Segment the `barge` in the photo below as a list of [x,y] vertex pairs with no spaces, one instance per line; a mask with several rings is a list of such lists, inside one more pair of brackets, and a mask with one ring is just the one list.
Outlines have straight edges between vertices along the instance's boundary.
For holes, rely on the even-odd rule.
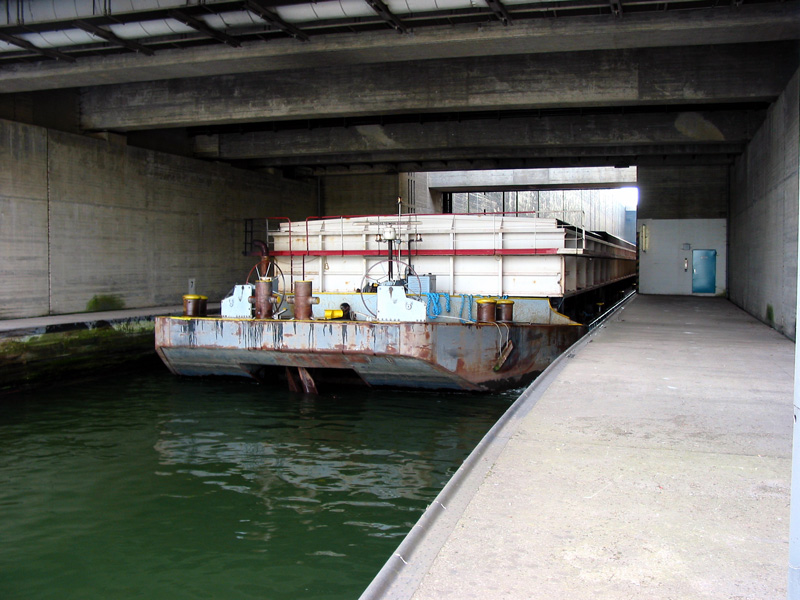
[[555,219],[513,214],[409,215],[314,218],[300,222],[266,219],[264,240],[252,240],[253,254],[259,258],[248,277],[222,300],[220,316],[207,316],[190,302],[183,316],[156,318],[156,350],[171,372],[182,375],[235,375],[267,380],[286,379],[291,389],[315,394],[319,381],[348,381],[367,385],[469,391],[509,389],[526,385],[585,333],[585,326],[619,291],[632,285],[635,274],[635,246],[618,238],[572,226]]

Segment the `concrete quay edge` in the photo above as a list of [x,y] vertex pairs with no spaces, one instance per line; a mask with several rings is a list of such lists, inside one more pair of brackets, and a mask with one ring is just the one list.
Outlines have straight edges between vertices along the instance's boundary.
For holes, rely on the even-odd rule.
[[[450,479],[361,596],[359,600],[404,600],[412,596],[437,554],[483,481],[485,476],[514,434],[519,423],[534,407],[545,391],[563,369],[565,362],[574,358],[577,351],[588,343],[604,325],[590,331],[563,353],[529,385],[482,439]],[[630,296],[613,313],[621,311],[636,296]],[[604,323],[614,316],[610,313],[603,318]]]
[[[128,321],[152,318],[156,316],[171,316],[183,314],[183,305],[169,305],[167,306],[125,309],[110,311],[75,313],[0,320],[0,337],[12,337],[24,335],[37,335],[75,327],[82,327],[93,328],[95,323],[105,322],[112,323],[122,321]],[[218,309],[220,303],[209,303],[209,310]]]
[[362,600],[377,598],[435,600],[478,598],[597,599],[646,598],[785,598],[787,577],[794,343],[721,298],[639,296],[604,325],[573,347],[523,394],[488,434],[432,504],[362,596]]

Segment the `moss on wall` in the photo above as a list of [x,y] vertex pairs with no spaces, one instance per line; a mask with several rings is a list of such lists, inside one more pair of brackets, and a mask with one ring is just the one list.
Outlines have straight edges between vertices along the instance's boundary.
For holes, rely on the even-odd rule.
[[124,301],[118,295],[94,295],[86,306],[86,312],[95,312],[117,310],[123,309],[125,305]]
[[36,386],[45,385],[55,380],[62,381],[73,378],[102,373],[128,362],[154,354],[154,321],[142,320],[112,324],[101,322],[91,329],[85,328],[6,338],[0,339],[0,394],[9,393]]

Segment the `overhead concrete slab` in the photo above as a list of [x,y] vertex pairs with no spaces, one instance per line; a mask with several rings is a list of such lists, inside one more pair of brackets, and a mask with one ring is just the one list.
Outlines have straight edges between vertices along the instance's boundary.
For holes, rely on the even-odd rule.
[[15,63],[4,68],[0,77],[3,92],[19,92],[68,87],[254,72],[273,71],[352,64],[423,60],[427,59],[572,51],[580,51],[709,44],[728,44],[796,39],[800,10],[795,2],[770,5],[742,5],[733,10],[666,11],[646,13],[626,13],[624,19],[609,19],[607,15],[540,19],[514,22],[511,28],[499,22],[415,28],[409,35],[399,36],[393,31],[314,36],[311,43],[303,43],[291,38],[243,43],[238,49],[226,45],[196,46],[170,50],[159,48],[152,57],[135,52],[82,57],[74,63],[55,61]]
[[190,126],[227,125],[264,120],[295,120],[389,114],[589,107],[598,105],[615,106],[770,101],[778,97],[796,68],[795,44],[777,42],[772,44],[704,46],[542,54],[509,55],[500,60],[493,56],[357,65],[144,82],[86,88],[81,93],[81,127],[86,130],[128,130]]
[[702,112],[692,111],[623,113],[615,114],[502,116],[485,114],[453,120],[444,115],[437,122],[434,115],[422,122],[374,123],[362,124],[337,123],[331,126],[310,128],[298,126],[274,131],[260,131],[195,136],[195,149],[202,155],[226,160],[269,159],[276,164],[285,164],[290,160],[337,160],[345,162],[361,157],[370,162],[385,160],[423,160],[471,157],[478,158],[512,152],[529,157],[542,148],[568,148],[568,152],[612,153],[621,145],[636,153],[670,154],[673,144],[685,151],[687,145],[696,144],[693,154],[709,154],[713,152],[738,152],[764,119],[765,110],[742,110]]
[[446,192],[452,192],[476,190],[481,191],[525,190],[554,188],[629,187],[635,185],[637,180],[637,168],[590,167],[584,168],[518,169],[483,171],[430,172],[428,183],[430,189]]

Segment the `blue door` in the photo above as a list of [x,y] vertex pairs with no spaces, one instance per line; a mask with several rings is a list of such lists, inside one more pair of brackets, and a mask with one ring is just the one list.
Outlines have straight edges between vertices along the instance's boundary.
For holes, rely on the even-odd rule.
[[693,266],[692,289],[692,293],[715,293],[716,271],[716,262],[717,250],[693,250]]

